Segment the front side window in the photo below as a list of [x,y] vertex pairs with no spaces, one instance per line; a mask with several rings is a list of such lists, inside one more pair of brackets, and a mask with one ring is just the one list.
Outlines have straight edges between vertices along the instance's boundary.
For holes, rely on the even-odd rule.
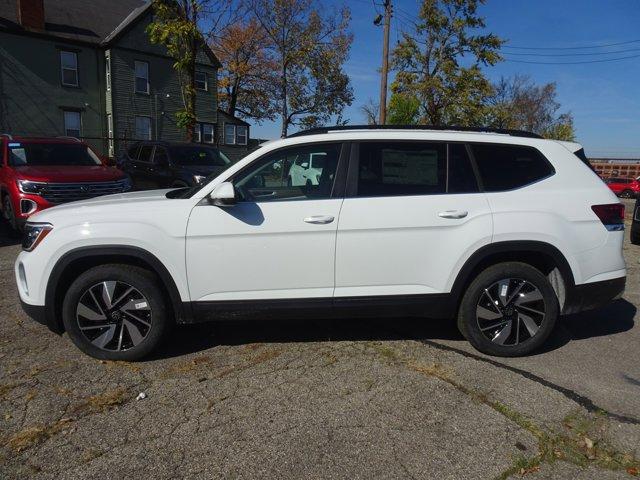
[[224,134],[225,144],[228,145],[235,145],[236,141],[236,129],[235,125],[231,124],[225,124]]
[[141,61],[135,61],[135,91],[138,93],[142,93],[149,94],[149,63]]
[[168,158],[168,154],[166,148],[162,147],[156,146],[154,154],[154,163],[161,166],[167,165],[169,161]]
[[522,187],[548,177],[555,172],[553,168],[543,155],[536,149],[528,146],[485,144],[475,144],[471,146],[485,191],[489,192],[504,191]]
[[206,73],[197,71],[194,78],[195,84],[195,88],[199,90],[208,91],[207,77]]
[[78,138],[81,136],[81,116],[80,112],[74,111],[63,111],[64,119],[64,125],[65,135]]
[[143,162],[147,162],[147,163],[151,162],[152,158],[153,150],[154,147],[151,145],[142,145],[140,149],[138,160],[138,161]]
[[128,155],[130,159],[136,160],[138,158],[138,154],[140,149],[140,144],[135,144],[132,146],[128,148],[127,155]]
[[70,143],[56,142],[50,143],[34,143],[10,144],[9,149],[9,164],[16,167],[21,166],[93,166],[102,164],[99,158],[94,154],[92,150],[85,145],[77,142]]
[[142,140],[151,140],[151,118],[142,116],[136,116],[135,119],[135,138]]
[[75,52],[65,51],[60,51],[61,77],[62,84],[66,86],[72,86],[76,87],[79,85],[78,78],[78,68],[77,55]]
[[442,143],[376,142],[367,142],[360,145],[357,187],[357,195],[363,197],[414,195],[446,193],[446,144]]
[[[270,154],[259,160],[237,176],[233,182],[241,200],[256,202],[291,200],[324,199],[330,198],[336,174],[341,144],[320,144],[318,145],[287,148]],[[309,168],[312,158],[317,160],[314,168]],[[306,168],[301,167],[306,164]]]

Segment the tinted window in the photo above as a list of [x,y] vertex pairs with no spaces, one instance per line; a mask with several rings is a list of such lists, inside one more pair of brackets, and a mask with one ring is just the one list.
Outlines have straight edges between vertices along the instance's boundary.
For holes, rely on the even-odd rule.
[[[266,201],[289,200],[321,199],[330,197],[337,168],[340,150],[340,144],[322,144],[306,147],[294,147],[281,150],[267,156],[242,173],[234,180],[234,184],[241,198],[246,201]],[[321,167],[308,168],[310,158],[323,157],[324,161]],[[305,169],[302,164],[308,165]]]
[[143,145],[140,150],[138,160],[142,162],[150,162],[153,150],[153,146],[149,145]]
[[167,165],[168,161],[168,154],[165,148],[163,147],[159,147],[157,146],[154,153],[154,163],[158,165]]
[[473,168],[468,153],[466,146],[462,144],[449,144],[449,151],[448,169],[447,180],[447,193],[477,193],[479,189]]
[[554,173],[553,168],[537,149],[524,146],[485,144],[474,144],[472,148],[485,191],[491,192],[507,190],[521,187],[542,179]]
[[172,162],[178,165],[202,165],[225,166],[230,165],[231,161],[221,152],[215,148],[200,146],[181,146],[170,148]]
[[28,143],[24,144],[9,144],[9,164],[13,166],[40,165],[38,166],[61,166],[65,165],[80,166],[90,166],[101,165],[99,158],[85,145],[78,143],[71,144],[61,143]]
[[127,152],[127,154],[130,158],[134,160],[137,159],[138,153],[140,146],[141,145],[136,144],[132,146],[131,146]]
[[408,143],[400,142],[370,143],[360,143],[357,192],[358,196],[383,196],[418,195],[440,193],[446,193],[446,145],[437,143]]

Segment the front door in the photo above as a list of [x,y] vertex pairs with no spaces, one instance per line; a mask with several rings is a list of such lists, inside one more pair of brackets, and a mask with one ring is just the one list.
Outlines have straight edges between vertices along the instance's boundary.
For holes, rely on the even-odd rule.
[[468,256],[480,246],[490,243],[492,234],[492,216],[485,194],[480,193],[467,148],[464,144],[451,144],[431,142],[363,142],[358,145],[350,166],[347,193],[341,212],[337,238],[336,257],[336,304],[350,297],[396,297],[447,293],[450,289],[456,271]]
[[[190,216],[187,231],[186,260],[191,300],[195,302],[210,302],[244,300],[319,299],[331,299],[334,287],[334,265],[336,232],[343,195],[340,186],[344,180],[345,154],[340,143],[288,147],[265,155],[231,178],[236,190],[237,203],[229,207],[217,207],[204,202],[194,208]],[[289,172],[296,161],[318,153],[325,154],[327,159],[315,183],[292,179]]]

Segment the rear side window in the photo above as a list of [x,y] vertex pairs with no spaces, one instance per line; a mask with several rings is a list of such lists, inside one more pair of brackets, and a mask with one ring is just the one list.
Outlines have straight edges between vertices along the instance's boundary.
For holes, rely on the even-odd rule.
[[531,147],[511,145],[481,144],[473,144],[472,148],[483,185],[485,191],[490,192],[502,191],[520,188],[550,176],[554,173],[553,167],[539,151]]
[[153,151],[153,146],[151,145],[143,145],[140,150],[138,160],[142,162],[151,162],[152,155]]
[[420,143],[386,142],[384,143],[364,143],[360,144],[357,190],[357,195],[363,197],[417,195],[445,193],[446,189],[446,143]]
[[128,149],[127,155],[132,159],[137,159],[140,146],[139,144],[135,144]]
[[449,152],[447,176],[447,193],[478,193],[479,189],[476,178],[466,146],[462,144],[449,144]]

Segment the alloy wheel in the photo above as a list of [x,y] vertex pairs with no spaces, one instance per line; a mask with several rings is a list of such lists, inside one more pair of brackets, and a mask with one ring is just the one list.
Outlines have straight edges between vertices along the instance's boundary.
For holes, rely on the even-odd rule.
[[139,345],[148,335],[152,327],[152,313],[149,302],[143,294],[133,286],[121,281],[108,280],[94,285],[86,290],[81,296],[76,308],[76,317],[80,331],[91,344],[101,349],[111,351],[125,351]]
[[507,346],[515,346],[535,336],[539,330],[545,317],[546,308],[543,296],[539,289],[530,282],[522,279],[507,278],[498,281],[483,290],[477,303],[476,316],[478,326],[483,335],[495,344]]

